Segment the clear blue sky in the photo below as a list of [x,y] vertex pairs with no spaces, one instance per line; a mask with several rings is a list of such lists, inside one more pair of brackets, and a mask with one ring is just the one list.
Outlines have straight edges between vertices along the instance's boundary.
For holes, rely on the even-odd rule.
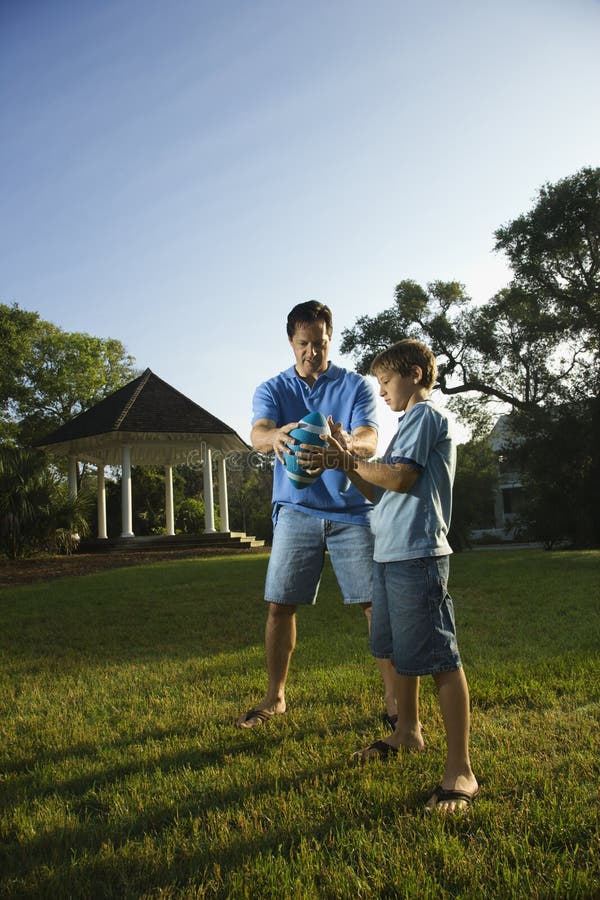
[[120,339],[142,369],[148,367],[248,438],[253,386],[292,363],[284,327],[286,313],[297,302],[317,297],[333,307],[335,330],[332,360],[352,366],[338,354],[336,337],[362,313],[375,314],[390,305],[399,280],[459,279],[473,298],[482,303],[509,280],[503,258],[492,252],[494,228],[529,209],[538,187],[600,161],[600,2],[589,0],[213,0],[0,0],[0,204],[0,301],[34,311],[64,329]]

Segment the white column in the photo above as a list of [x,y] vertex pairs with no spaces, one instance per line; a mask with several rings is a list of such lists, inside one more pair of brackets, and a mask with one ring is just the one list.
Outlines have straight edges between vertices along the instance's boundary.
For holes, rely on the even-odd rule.
[[212,458],[211,449],[205,445],[204,450],[204,466],[203,475],[204,493],[205,515],[205,533],[215,533],[214,514],[213,481],[212,474]]
[[165,500],[166,522],[166,531],[167,535],[175,535],[174,516],[173,485],[172,469],[172,465],[165,465]]
[[106,508],[105,473],[105,467],[102,465],[97,465],[97,527],[99,539],[107,539]]
[[69,496],[71,499],[75,499],[78,493],[77,486],[77,460],[75,456],[70,455],[68,459],[68,480]]
[[228,498],[226,468],[226,461],[224,456],[220,456],[218,462],[219,484],[219,500],[220,532],[229,532]]
[[122,496],[121,500],[122,506],[122,528],[121,537],[130,537],[134,536],[132,529],[132,503],[131,480],[131,447],[125,444],[122,448]]

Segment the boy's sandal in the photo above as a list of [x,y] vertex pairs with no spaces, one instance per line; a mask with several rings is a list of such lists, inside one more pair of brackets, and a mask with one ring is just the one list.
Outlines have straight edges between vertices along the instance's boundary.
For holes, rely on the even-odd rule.
[[382,714],[382,719],[383,723],[390,727],[393,730],[395,730],[398,718],[397,714],[390,714],[386,712]]
[[397,756],[398,750],[383,740],[377,740],[367,747],[354,753],[352,757],[356,762],[361,763],[372,761],[377,759],[384,761],[391,757]]
[[427,803],[435,798],[435,805],[433,807],[426,805],[425,809],[429,812],[433,811],[439,803],[446,802],[465,802],[467,808],[475,801],[479,793],[479,789],[472,794],[457,790],[445,789],[439,784],[431,793],[427,799]]

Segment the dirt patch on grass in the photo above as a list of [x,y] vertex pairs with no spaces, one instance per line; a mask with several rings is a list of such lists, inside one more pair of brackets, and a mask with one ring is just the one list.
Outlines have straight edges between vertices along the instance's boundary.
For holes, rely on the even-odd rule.
[[92,574],[112,569],[186,558],[214,557],[228,555],[249,554],[265,552],[265,548],[217,548],[207,549],[196,548],[188,550],[120,552],[99,554],[74,553],[68,556],[43,556],[18,560],[0,559],[0,590],[25,584],[45,582],[58,578]]

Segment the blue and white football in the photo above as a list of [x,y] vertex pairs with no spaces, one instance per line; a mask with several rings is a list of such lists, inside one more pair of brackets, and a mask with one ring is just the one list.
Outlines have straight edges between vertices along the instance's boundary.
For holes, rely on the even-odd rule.
[[291,451],[291,455],[285,457],[286,472],[292,483],[298,489],[302,489],[314,483],[321,475],[310,475],[298,461],[295,455],[295,450],[299,448],[299,444],[310,444],[323,447],[327,443],[319,437],[323,434],[330,435],[330,430],[325,417],[319,412],[312,412],[303,417],[296,428],[290,432],[290,436],[299,443],[286,445]]

